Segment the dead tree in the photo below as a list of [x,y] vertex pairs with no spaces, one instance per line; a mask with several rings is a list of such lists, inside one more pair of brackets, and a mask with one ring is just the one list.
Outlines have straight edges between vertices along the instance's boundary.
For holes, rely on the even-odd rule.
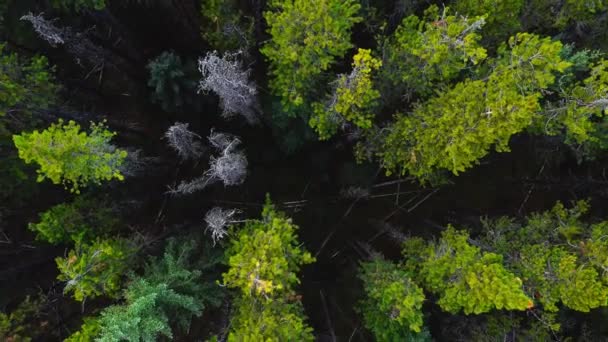
[[199,70],[202,74],[202,78],[199,84],[199,92],[214,91],[219,97],[221,106],[223,110],[222,117],[229,118],[237,114],[243,116],[250,125],[258,124],[259,120],[256,109],[258,107],[256,98],[257,90],[255,84],[249,80],[251,69],[244,70],[239,57],[242,53],[241,52],[227,53],[220,57],[216,51],[207,53],[205,57],[199,59]]
[[178,155],[182,160],[197,159],[202,155],[203,150],[199,140],[201,137],[188,129],[189,124],[185,123],[176,122],[173,126],[169,127],[164,136],[167,140],[170,147],[177,151]]

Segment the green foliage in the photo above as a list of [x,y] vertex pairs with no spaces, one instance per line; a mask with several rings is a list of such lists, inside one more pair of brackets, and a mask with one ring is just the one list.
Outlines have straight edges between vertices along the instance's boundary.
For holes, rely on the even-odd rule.
[[482,80],[466,80],[417,107],[411,115],[405,116],[399,115],[390,130],[380,154],[384,166],[389,173],[399,170],[401,174],[409,173],[422,181],[428,180],[439,170],[448,170],[456,174],[469,168],[488,153],[493,144],[498,152],[509,151],[509,137],[529,127],[540,109],[541,90],[548,88],[555,80],[555,72],[565,70],[570,64],[560,58],[561,43],[529,34],[523,33],[509,39],[509,48],[502,46],[499,50],[499,57],[492,65],[492,72]]
[[313,341],[312,329],[306,324],[301,303],[294,301],[297,297],[293,288],[299,281],[297,273],[302,265],[313,262],[314,258],[299,245],[296,234],[297,227],[282,213],[275,210],[268,197],[262,212],[262,220],[250,220],[237,230],[226,252],[229,269],[223,276],[223,282],[229,287],[239,289],[240,296],[235,302],[236,312],[231,321],[231,329],[228,341],[282,341],[286,340]]
[[561,94],[562,100],[556,104],[548,105],[545,109],[545,114],[541,122],[543,133],[550,135],[564,134],[565,143],[575,146],[588,146],[587,150],[608,148],[608,138],[601,129],[601,121],[605,116],[605,110],[608,105],[608,61],[602,60],[593,65],[586,79],[567,88],[561,88]]
[[196,97],[197,77],[196,69],[192,63],[185,63],[179,56],[172,52],[164,52],[150,62],[147,66],[150,73],[147,85],[153,89],[152,98],[154,102],[159,103],[164,111],[169,112],[184,110],[188,106],[196,106],[198,103],[198,98]]
[[524,6],[524,0],[457,0],[451,5],[456,13],[466,16],[484,16],[486,20],[486,24],[483,29],[484,33],[484,37],[487,37],[493,40],[501,40],[520,30],[520,22],[519,17]]
[[[7,53],[4,44],[0,44],[0,118],[9,115],[7,119],[12,121],[19,126],[28,126],[32,113],[36,111],[49,109],[55,103],[57,94],[59,88],[55,83],[54,68],[50,67],[46,58],[42,56],[36,56],[26,61],[21,58],[15,53]],[[0,137],[5,134],[3,121],[6,119],[0,119]]]
[[123,180],[120,169],[128,152],[116,148],[110,142],[115,133],[108,131],[103,123],[97,124],[91,122],[91,130],[90,134],[80,131],[80,126],[73,121],[69,121],[65,126],[61,118],[57,123],[53,124],[42,132],[36,131],[13,136],[13,141],[19,152],[19,157],[28,163],[36,162],[41,167],[37,170],[39,182],[47,178],[55,184],[62,184],[72,192],[79,193],[81,187],[91,183],[98,184],[105,180],[117,179]]
[[288,115],[293,116],[297,108],[303,105],[316,85],[322,73],[328,69],[336,57],[342,57],[351,46],[350,39],[350,29],[356,23],[362,20],[356,16],[360,6],[355,0],[321,0],[312,2],[308,0],[291,0],[283,1],[275,0],[270,3],[272,10],[264,13],[269,29],[271,40],[261,50],[262,54],[270,61],[270,73],[273,77],[270,81],[270,87],[274,95],[280,96],[284,110]]
[[334,94],[327,105],[319,103],[313,103],[314,114],[309,121],[310,126],[316,130],[321,140],[327,139],[336,133],[341,121],[347,121],[364,130],[372,127],[372,120],[374,115],[372,110],[380,96],[379,90],[374,89],[372,81],[372,72],[381,67],[381,61],[371,56],[371,51],[367,49],[359,49],[357,54],[353,57],[353,71],[348,75],[341,75],[337,81],[337,86]]
[[121,288],[121,281],[129,266],[129,261],[133,252],[127,241],[122,239],[98,239],[91,243],[79,243],[70,251],[66,257],[59,257],[55,259],[60,273],[57,278],[62,281],[67,281],[64,292],[73,292],[73,296],[77,301],[82,301],[86,298],[94,298],[103,295],[114,297],[118,295]]
[[85,317],[84,322],[81,327],[79,331],[77,331],[64,340],[64,342],[90,342],[94,340],[98,336],[100,332],[101,326],[98,318],[90,317]]
[[372,332],[378,341],[392,341],[403,340],[414,333],[421,333],[423,326],[422,304],[425,299],[422,289],[413,283],[408,272],[391,262],[380,259],[376,259],[362,264],[359,276],[363,281],[366,298],[361,302],[360,307],[366,327]]
[[425,16],[421,19],[413,15],[405,18],[392,37],[386,40],[384,44],[385,58],[382,78],[391,81],[392,85],[399,85],[408,93],[430,94],[437,83],[444,83],[456,77],[460,71],[469,65],[476,65],[486,59],[486,50],[478,43],[481,37],[476,31],[480,30],[485,21],[483,17],[467,18],[448,14],[447,8],[440,14],[437,6],[432,6],[425,12]]
[[113,211],[104,203],[100,203],[97,198],[77,196],[72,203],[59,204],[40,214],[40,222],[36,223],[30,223],[27,228],[37,233],[37,239],[45,241],[54,244],[73,242],[79,243],[92,241],[96,237],[103,236],[110,232],[117,226],[118,222]]
[[468,243],[468,233],[456,230],[451,226],[443,232],[440,240],[416,251],[411,248],[411,243],[405,246],[406,263],[413,263],[408,259],[414,257],[418,275],[414,278],[420,281],[427,290],[439,296],[438,304],[444,310],[451,313],[456,313],[461,310],[466,314],[477,314],[488,312],[493,309],[518,310],[524,310],[533,306],[531,299],[523,292],[521,279],[517,277],[503,266],[503,257],[497,254],[482,252],[479,248]]
[[45,297],[37,297],[33,299],[28,295],[13,311],[7,314],[7,313],[0,312],[0,339],[3,341],[20,341],[27,342],[32,340],[32,338],[38,334],[40,327],[30,323],[32,319],[40,314],[40,310],[45,301]]
[[106,0],[51,0],[51,5],[56,8],[67,10],[72,10],[81,11],[87,9],[101,10],[105,8],[106,4]]
[[531,215],[524,226],[506,218],[485,222],[486,234],[482,242],[503,255],[510,261],[508,267],[521,276],[525,285],[526,292],[538,299],[545,311],[552,312],[559,311],[558,303],[577,311],[586,312],[598,307],[608,305],[608,285],[605,280],[604,272],[608,254],[608,245],[603,238],[608,231],[608,221],[592,225],[582,223],[581,217],[588,209],[588,203],[580,201],[573,208],[567,209],[560,203],[556,204],[552,210]]
[[244,17],[238,7],[238,1],[234,0],[201,0],[201,14],[202,18],[201,31],[202,37],[215,49],[221,51],[226,51],[242,49],[248,45],[253,39],[252,35],[254,20]]
[[235,232],[236,236],[232,239],[226,253],[228,260],[229,270],[223,274],[223,281],[229,287],[239,289],[244,297],[255,296],[269,297],[292,293],[292,286],[299,282],[297,273],[302,265],[311,263],[315,260],[309,253],[299,246],[296,233],[298,227],[292,223],[291,219],[286,217],[283,213],[277,211],[268,200],[262,212],[262,220],[250,220]]
[[200,269],[208,268],[214,266],[213,260],[206,260],[205,268],[197,267],[197,263],[193,259],[193,254],[196,249],[196,243],[191,240],[176,240],[172,239],[168,243],[162,258],[153,258],[147,263],[143,276],[135,277],[129,285],[125,292],[125,304],[110,307],[104,310],[99,319],[100,331],[98,341],[117,341],[121,340],[136,341],[156,341],[161,335],[170,339],[174,336],[170,325],[176,325],[183,331],[187,331],[193,316],[199,317],[207,305],[218,306],[221,302],[221,295],[217,286],[201,278],[202,273]]
[[299,302],[293,303],[288,303],[281,299],[274,300],[271,302],[261,302],[248,298],[241,298],[235,302],[236,312],[231,321],[232,328],[228,336],[228,342],[251,341],[314,341],[312,330],[304,321],[304,314],[302,306]]

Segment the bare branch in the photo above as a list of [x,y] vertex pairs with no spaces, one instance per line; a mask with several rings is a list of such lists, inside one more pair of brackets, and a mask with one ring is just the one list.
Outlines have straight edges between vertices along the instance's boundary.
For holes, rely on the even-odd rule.
[[169,146],[176,150],[179,156],[182,160],[195,159],[199,158],[202,154],[203,150],[201,145],[197,138],[200,139],[200,136],[194,133],[188,129],[189,124],[177,122],[172,126],[170,127],[164,135],[168,142]]

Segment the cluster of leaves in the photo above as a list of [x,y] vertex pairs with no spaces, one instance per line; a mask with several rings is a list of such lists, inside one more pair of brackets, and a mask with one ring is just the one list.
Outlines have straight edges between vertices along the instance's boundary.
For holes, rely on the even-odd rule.
[[360,311],[363,316],[365,325],[379,341],[393,341],[402,340],[406,337],[412,341],[416,335],[419,339],[428,332],[423,330],[423,320],[422,305],[425,299],[424,291],[412,281],[408,272],[401,267],[389,261],[377,259],[362,264],[359,276],[363,281],[366,297],[360,304]]
[[223,274],[223,281],[228,287],[237,289],[241,294],[236,302],[236,313],[233,319],[228,341],[259,340],[286,340],[313,341],[312,330],[304,323],[303,311],[300,302],[291,302],[295,294],[293,287],[299,282],[297,273],[302,265],[313,262],[314,258],[299,246],[296,233],[297,227],[282,213],[277,211],[268,198],[262,212],[262,220],[249,220],[235,234],[226,252],[229,270]]
[[119,170],[127,155],[126,151],[118,149],[110,142],[115,133],[108,131],[103,123],[91,123],[91,130],[89,134],[82,132],[80,126],[73,121],[69,121],[66,125],[61,118],[57,123],[53,124],[42,132],[36,131],[13,136],[13,141],[19,152],[19,157],[28,163],[36,162],[41,167],[37,170],[39,183],[48,177],[54,184],[62,184],[72,192],[79,193],[81,188],[91,183],[100,184],[103,180],[124,179]]
[[298,107],[302,106],[309,97],[311,90],[315,88],[321,74],[329,68],[337,57],[342,57],[351,46],[350,39],[350,31],[352,26],[362,19],[356,16],[360,6],[355,0],[322,0],[313,2],[306,0],[298,0],[280,1],[270,1],[271,10],[264,13],[272,39],[261,49],[262,54],[266,56],[270,63],[270,86],[273,93],[281,98],[284,111],[290,116],[294,116]]
[[309,122],[310,126],[316,130],[321,140],[329,139],[337,130],[340,124],[346,121],[351,122],[357,127],[364,130],[372,127],[373,112],[372,109],[376,104],[377,100],[380,96],[379,90],[374,89],[372,81],[372,72],[381,67],[382,63],[379,59],[372,57],[371,50],[365,49],[359,49],[357,54],[353,58],[353,71],[348,75],[341,75],[336,82],[337,84],[334,94],[326,104],[318,103],[313,103],[312,108],[314,113]]
[[77,196],[73,202],[59,204],[52,207],[46,211],[40,214],[40,222],[36,223],[30,223],[28,228],[37,233],[37,239],[53,244],[73,242],[78,243],[91,241],[96,237],[100,237],[112,232],[117,225],[118,221],[113,210],[106,203],[101,203],[95,198],[83,196]]
[[540,110],[541,91],[548,88],[555,81],[555,72],[562,72],[571,64],[561,59],[560,52],[563,44],[530,34],[522,33],[510,38],[508,46],[503,45],[499,50],[499,56],[491,65],[492,71],[482,79],[467,79],[417,107],[411,115],[399,115],[391,127],[380,154],[385,168],[390,172],[408,173],[424,181],[441,170],[448,170],[456,174],[470,167],[487,154],[494,144],[496,151],[509,151],[508,143],[511,136],[529,127]]
[[487,55],[486,51],[479,43],[481,36],[478,32],[483,26],[486,20],[482,17],[469,18],[453,15],[448,15],[449,9],[444,9],[441,15],[437,6],[430,6],[422,19],[414,15],[406,17],[393,35],[384,42],[385,59],[382,79],[389,81],[407,93],[415,93],[428,95],[438,83],[444,83],[456,77],[460,71],[469,65],[476,65],[483,61]]
[[405,264],[414,274],[413,278],[420,282],[425,289],[439,296],[437,303],[445,312],[456,313],[463,309],[465,314],[480,314],[494,309],[517,310],[525,310],[534,306],[533,302],[524,292],[522,285],[522,280],[503,266],[503,257],[498,254],[482,251],[468,242],[469,237],[467,231],[459,231],[450,226],[447,230],[443,232],[440,240],[435,243],[424,244],[419,238],[408,239],[404,246]]
[[524,0],[503,0],[499,1],[493,0],[456,0],[450,5],[457,14],[468,16],[484,16],[485,20],[484,31],[484,38],[499,41],[520,30],[521,26],[520,19],[521,12],[524,7]]
[[578,149],[583,148],[586,158],[594,158],[593,151],[601,150],[608,147],[608,141],[604,131],[608,125],[605,116],[605,111],[608,106],[608,61],[600,60],[591,67],[588,77],[579,82],[574,82],[564,88],[560,88],[562,98],[556,103],[551,103],[545,106],[540,124],[543,133],[550,135],[563,135],[566,143]]
[[588,211],[588,204],[581,200],[573,208],[567,209],[560,203],[556,204],[552,210],[531,215],[524,224],[520,224],[509,218],[503,218],[485,222],[486,235],[482,237],[483,244],[503,255],[508,262],[507,266],[522,278],[529,296],[534,296],[546,312],[557,312],[559,303],[573,310],[587,312],[595,308],[608,305],[608,283],[604,275],[608,261],[608,243],[604,238],[608,232],[608,222],[604,221],[596,224],[587,224],[581,221],[581,217]]
[[116,341],[120,340],[139,341],[153,341],[163,336],[170,339],[174,336],[172,326],[176,326],[183,331],[188,331],[192,317],[199,317],[207,305],[216,306],[220,304],[222,297],[218,286],[203,277],[203,272],[215,266],[220,260],[215,257],[197,260],[193,258],[197,246],[195,241],[170,239],[167,245],[163,257],[153,258],[147,263],[142,276],[133,276],[123,295],[126,303],[105,308],[98,317],[86,319],[80,331],[70,337],[74,342],[86,338],[94,338],[99,341]]
[[129,262],[134,250],[127,241],[121,238],[107,239],[99,238],[89,243],[77,243],[74,249],[70,250],[66,257],[56,257],[56,263],[60,273],[57,278],[62,281],[66,281],[65,292],[73,292],[74,300],[83,301],[87,298],[94,298],[103,295],[116,298],[121,288],[122,280],[130,266]]

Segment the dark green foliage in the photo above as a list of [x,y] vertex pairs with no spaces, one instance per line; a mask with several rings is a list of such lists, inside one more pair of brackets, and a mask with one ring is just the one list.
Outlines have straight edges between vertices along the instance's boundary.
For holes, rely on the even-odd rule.
[[119,222],[114,211],[104,202],[92,197],[78,196],[70,203],[59,204],[40,214],[40,222],[36,223],[30,223],[28,228],[37,233],[37,239],[45,241],[54,244],[73,242],[78,243],[91,241],[96,237],[104,236],[116,228]]
[[[124,292],[125,303],[104,309],[99,319],[100,331],[98,341],[116,341],[120,340],[139,341],[155,341],[162,336],[169,338],[173,337],[172,326],[176,326],[183,331],[187,331],[193,316],[199,317],[205,308],[210,305],[217,306],[221,301],[221,294],[217,285],[203,279],[201,270],[196,267],[196,262],[191,259],[196,247],[194,240],[171,240],[168,243],[162,258],[153,258],[147,263],[143,276],[135,276]],[[206,268],[213,266],[213,260],[207,260]]]
[[197,92],[197,75],[196,68],[193,63],[183,61],[181,57],[172,52],[163,52],[161,55],[150,61],[147,67],[150,73],[148,81],[148,85],[152,90],[152,100],[160,105],[164,111],[169,112],[183,111],[192,107],[196,109],[199,102]]
[[204,39],[210,44],[212,48],[224,52],[245,49],[254,42],[253,31],[253,26],[254,22],[252,18],[245,17],[238,8],[238,0],[201,0],[201,14],[202,18],[201,33]]

